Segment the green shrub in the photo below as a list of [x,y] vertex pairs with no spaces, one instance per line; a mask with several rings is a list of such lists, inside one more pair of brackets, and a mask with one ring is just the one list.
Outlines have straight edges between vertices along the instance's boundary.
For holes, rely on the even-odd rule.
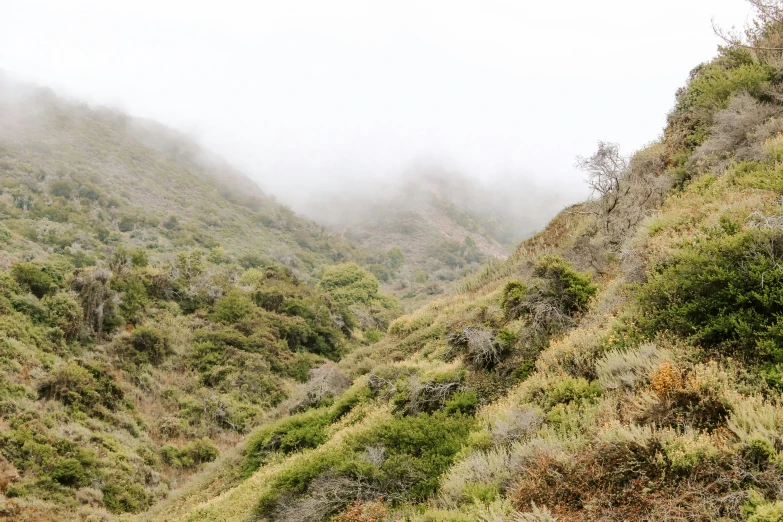
[[102,405],[111,410],[117,409],[124,402],[124,394],[106,368],[97,363],[87,363],[79,361],[75,361],[60,366],[54,369],[51,375],[40,384],[38,390],[40,397],[58,400],[64,404],[86,412],[96,412],[95,408]]
[[49,191],[52,196],[58,197],[62,197],[69,200],[76,190],[76,184],[69,180],[55,180],[50,183],[49,187]]
[[201,464],[214,461],[219,455],[219,451],[209,438],[203,438],[194,441],[181,448],[177,448],[172,446],[165,446],[160,450],[163,461],[167,464],[176,468],[187,469],[195,467]]
[[377,426],[370,431],[356,436],[351,442],[354,451],[363,451],[368,447],[384,447],[387,457],[380,467],[380,475],[377,480],[388,488],[402,487],[397,491],[389,491],[413,500],[426,498],[437,490],[439,476],[448,469],[456,455],[462,447],[476,422],[472,417],[461,415],[448,415],[442,412],[398,418]]
[[134,267],[141,268],[147,267],[149,264],[149,254],[145,249],[141,248],[130,250],[129,254],[131,259],[131,262]]
[[598,381],[594,381],[590,382],[583,378],[565,378],[552,385],[546,392],[543,401],[544,406],[551,408],[559,404],[568,404],[575,401],[588,401],[601,395],[601,390]]
[[642,313],[639,326],[650,335],[667,329],[688,338],[694,343],[732,355],[763,363],[770,368],[783,362],[783,275],[776,265],[783,252],[783,234],[776,231],[752,230],[731,235],[719,234],[692,245],[685,245],[671,258],[653,267],[649,281],[640,289],[638,300]]
[[338,473],[355,469],[357,465],[356,457],[352,453],[339,450],[333,450],[309,456],[290,467],[274,478],[269,488],[258,500],[255,511],[257,515],[268,518],[274,515],[278,500],[282,495],[301,494],[305,492],[312,481],[326,472]]
[[321,277],[321,287],[333,297],[338,303],[351,304],[358,303],[369,304],[379,298],[379,283],[375,276],[355,263],[345,263],[325,268]]
[[119,307],[125,320],[135,322],[140,318],[141,314],[149,303],[149,298],[144,280],[138,272],[134,271],[132,272],[125,272],[116,277],[113,277],[110,282],[110,288],[121,295],[121,301]]
[[749,51],[742,49],[728,49],[723,55],[712,62],[698,67],[692,74],[690,81],[678,100],[678,109],[685,109],[690,108],[714,111],[725,108],[731,96],[735,93],[745,90],[753,94],[759,94],[762,86],[777,77],[773,67],[762,65],[755,61]]
[[370,329],[363,332],[363,336],[366,341],[371,344],[376,343],[382,339],[384,335],[380,330],[376,329]]
[[387,251],[387,255],[389,262],[390,267],[394,270],[398,270],[404,265],[405,261],[405,257],[404,253],[401,248],[397,247],[393,247]]
[[135,328],[129,338],[129,343],[134,352],[134,358],[137,363],[149,363],[153,365],[158,365],[164,361],[166,357],[172,353],[168,337],[160,331],[154,328],[146,326]]
[[47,294],[56,291],[57,285],[54,276],[42,266],[35,263],[28,262],[16,263],[11,268],[11,275],[22,287],[27,289],[38,298],[42,298]]
[[[749,50],[736,47],[721,48],[721,55],[710,62],[699,66],[692,71],[687,86],[678,91],[676,108],[669,115],[667,129],[667,141],[675,159],[679,159],[682,153],[702,144],[709,138],[715,114],[728,106],[730,100],[735,94],[745,91],[756,97],[764,97],[766,86],[778,76],[774,67],[758,63]],[[688,176],[682,168],[682,162],[677,161],[675,165],[675,177],[683,180]]]
[[130,513],[137,513],[148,508],[151,503],[151,499],[148,493],[141,485],[135,484],[116,484],[112,482],[105,484],[102,488],[104,506],[113,514]]
[[517,318],[524,312],[524,299],[526,295],[527,285],[520,281],[509,281],[505,286],[502,294],[501,305],[505,313],[506,317],[512,319]]
[[747,517],[747,522],[783,522],[783,501],[771,502],[766,502],[758,494],[754,494],[748,502],[743,507],[743,512]]
[[51,478],[63,486],[72,487],[81,487],[89,484],[89,477],[79,460],[72,458],[62,458],[55,464],[50,473]]
[[43,424],[37,420],[30,420],[28,414],[19,416],[13,423],[14,427],[0,432],[0,450],[3,460],[8,459],[18,469],[24,480],[34,478],[34,482],[27,480],[27,486],[22,485],[13,495],[17,496],[36,496],[44,490],[50,490],[50,493],[62,493],[61,488],[78,488],[87,485],[100,476],[99,463],[93,451],[68,439],[56,436]]
[[450,415],[455,414],[474,415],[479,403],[479,400],[477,394],[471,390],[457,392],[445,402],[443,410],[445,413]]
[[13,296],[10,301],[13,309],[28,316],[33,321],[37,323],[43,323],[47,321],[48,317],[48,313],[46,309],[39,300],[39,299],[32,294],[28,294],[24,296]]
[[533,275],[543,280],[545,284],[539,286],[539,290],[544,298],[551,298],[560,304],[565,312],[572,314],[585,310],[591,298],[597,293],[598,287],[592,283],[592,279],[589,274],[578,272],[567,262],[557,255],[551,255],[543,258],[538,262],[534,269]]
[[63,332],[65,339],[69,341],[75,338],[81,329],[83,312],[80,304],[72,293],[65,293],[60,292],[45,297],[42,301],[48,312],[48,319],[50,324]]
[[253,473],[266,459],[271,454],[278,451],[284,454],[289,454],[298,450],[316,447],[326,441],[326,427],[333,423],[334,417],[328,408],[311,410],[282,419],[269,426],[263,428],[249,438],[245,448],[245,459],[242,474],[246,477]]
[[[274,478],[269,490],[260,497],[255,513],[268,518],[276,516],[279,497],[304,494],[315,479],[327,473],[360,484],[371,483],[372,489],[389,498],[420,501],[437,491],[439,476],[450,466],[475,423],[474,418],[461,415],[448,416],[440,412],[432,415],[424,414],[392,420],[374,427],[371,431],[350,437],[345,448],[336,448],[307,457]],[[367,448],[383,448],[385,457],[382,461],[372,463],[366,458]],[[347,504],[351,498],[345,498]]]
[[12,237],[11,233],[5,226],[1,225],[0,226],[0,244],[9,244],[11,241]]
[[230,292],[215,305],[213,316],[217,321],[227,324],[235,324],[248,316],[257,308],[249,296],[246,293],[236,290]]

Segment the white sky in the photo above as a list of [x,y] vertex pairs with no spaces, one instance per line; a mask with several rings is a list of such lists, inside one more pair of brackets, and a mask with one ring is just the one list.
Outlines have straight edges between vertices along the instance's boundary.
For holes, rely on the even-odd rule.
[[725,26],[742,25],[750,12],[743,0],[564,0],[557,2],[513,0],[342,0],[221,2],[0,0],[0,68],[18,79],[29,80],[93,103],[115,105],[135,115],[152,118],[192,133],[256,179],[262,187],[285,200],[336,188],[348,181],[394,176],[416,162],[437,162],[483,178],[512,175],[528,177],[571,198],[582,195],[582,176],[572,168],[576,154],[590,154],[598,139],[618,141],[627,153],[658,137],[665,123],[665,116],[691,68],[715,55],[717,43],[710,26],[712,16]]

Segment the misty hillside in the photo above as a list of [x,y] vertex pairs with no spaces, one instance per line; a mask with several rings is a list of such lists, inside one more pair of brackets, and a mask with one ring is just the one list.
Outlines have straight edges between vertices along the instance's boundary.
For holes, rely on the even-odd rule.
[[404,299],[409,307],[449,290],[454,282],[474,272],[486,262],[505,259],[521,238],[529,235],[544,224],[544,216],[560,208],[555,194],[537,194],[540,189],[531,186],[521,187],[508,180],[503,186],[487,186],[457,173],[422,167],[384,185],[373,185],[371,181],[366,188],[347,189],[339,195],[324,194],[304,206],[305,212],[337,234],[371,251],[386,252],[394,248],[402,249],[406,263],[394,276],[373,270],[389,291]]
[[323,264],[361,259],[353,243],[339,240],[311,221],[304,220],[263,193],[257,185],[216,157],[209,154],[185,136],[157,124],[136,119],[108,109],[95,109],[59,98],[50,91],[0,78],[0,169],[2,173],[3,225],[15,236],[9,247],[3,250],[3,265],[41,251],[59,252],[76,260],[76,264],[88,264],[105,245],[121,242],[127,245],[141,246],[156,254],[189,247],[230,251],[233,257],[249,266],[276,260],[306,273]]
[[279,411],[281,416],[251,433],[240,451],[216,463],[140,519],[196,521],[472,522],[705,521],[777,522],[783,520],[783,347],[780,322],[783,315],[783,206],[783,4],[753,1],[757,18],[742,38],[729,34],[715,59],[695,67],[679,92],[661,138],[627,157],[614,144],[601,142],[594,154],[579,159],[595,198],[564,210],[539,233],[521,243],[505,261],[493,263],[462,282],[460,294],[441,298],[391,322],[385,338],[347,353],[336,365],[352,384],[303,412]]
[[308,214],[316,220],[304,219],[265,194],[255,183],[186,136],[154,122],[136,119],[115,110],[91,107],[66,100],[48,90],[0,78],[0,168],[3,172],[2,191],[3,225],[12,236],[0,257],[1,266],[8,266],[14,261],[47,252],[66,255],[77,267],[94,264],[114,244],[139,247],[162,259],[183,248],[198,248],[215,257],[235,261],[247,268],[278,262],[293,268],[301,276],[316,275],[322,265],[353,261],[369,269],[385,287],[410,307],[450,290],[454,281],[477,269],[484,260],[505,257],[508,240],[531,228],[527,222],[518,222],[511,214],[489,215],[473,209],[488,206],[465,178],[461,187],[443,177],[417,178],[377,201],[364,197],[338,201],[325,197],[308,206]]
[[59,98],[48,90],[3,80],[0,84],[0,486],[0,519],[44,520],[69,514],[75,520],[101,520],[146,510],[197,471],[237,444],[246,434],[272,416],[277,405],[298,411],[322,395],[302,396],[296,390],[312,375],[319,375],[331,386],[344,386],[346,377],[335,370],[333,362],[359,345],[379,340],[399,310],[397,299],[382,292],[376,276],[355,262],[374,267],[403,262],[403,258],[368,252],[274,202],[246,178],[184,136],[152,122],[136,120],[115,111],[96,109]]
[[[2,98],[0,241],[4,258],[0,270],[0,521],[285,522],[783,522],[783,1],[750,0],[756,16],[743,34],[727,33],[714,59],[696,66],[676,93],[661,136],[633,154],[603,140],[590,155],[575,158],[593,197],[564,209],[545,226],[506,251],[507,242],[537,229],[537,217],[491,208],[529,197],[486,192],[459,178],[421,175],[395,189],[356,200],[324,200],[322,209],[344,209],[323,220],[332,233],[290,213],[177,133],[111,113],[63,102],[47,91],[5,88]],[[403,314],[425,294],[430,301]]]

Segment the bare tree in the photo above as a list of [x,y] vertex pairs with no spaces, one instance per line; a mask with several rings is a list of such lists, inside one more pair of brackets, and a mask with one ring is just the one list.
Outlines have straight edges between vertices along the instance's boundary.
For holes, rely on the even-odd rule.
[[422,381],[418,375],[410,375],[408,385],[408,396],[404,408],[405,413],[411,415],[415,415],[421,412],[431,412],[436,410],[442,406],[451,395],[458,391],[462,391],[466,388],[457,381],[439,382],[433,379]]
[[446,358],[452,358],[461,352],[465,354],[465,359],[472,365],[477,368],[490,368],[496,364],[502,359],[505,348],[502,344],[498,342],[492,329],[479,326],[468,326],[463,329],[448,336],[448,341],[451,347],[447,354],[445,354]]
[[740,47],[760,51],[783,51],[783,43],[779,38],[769,41],[769,28],[776,25],[783,25],[783,2],[779,0],[747,0],[751,5],[755,13],[755,17],[753,21],[745,26],[742,33],[734,28],[729,30],[721,28],[713,18],[712,24],[714,33],[728,45],[734,47]]
[[318,405],[325,399],[331,397],[336,397],[351,385],[352,380],[347,376],[335,365],[331,363],[327,363],[315,369],[310,370],[310,377],[308,381],[300,387],[304,396],[293,408],[291,412],[299,412]]
[[107,268],[100,267],[93,269],[86,269],[77,273],[73,286],[79,291],[83,307],[85,324],[97,334],[97,341],[102,342],[104,315],[108,308],[112,306],[113,302],[117,297],[114,291],[108,286],[113,273]]
[[593,196],[597,196],[601,202],[605,214],[609,214],[617,204],[620,187],[620,182],[628,168],[628,160],[620,154],[619,146],[614,143],[599,141],[597,151],[589,157],[577,156],[576,167],[584,171],[588,174],[587,182],[592,192]]

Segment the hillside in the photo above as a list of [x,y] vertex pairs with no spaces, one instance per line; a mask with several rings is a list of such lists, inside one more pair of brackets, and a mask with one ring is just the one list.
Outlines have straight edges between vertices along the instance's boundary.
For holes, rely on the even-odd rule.
[[513,254],[463,282],[461,293],[438,300],[394,321],[380,342],[354,349],[337,363],[352,380],[350,387],[298,414],[280,410],[280,418],[252,432],[241,451],[227,456],[140,519],[144,520],[231,521],[249,520],[365,522],[385,520],[447,522],[731,520],[754,522],[783,521],[783,398],[781,324],[783,313],[782,231],[783,161],[782,101],[783,7],[777,2],[753,2],[758,15],[745,40],[729,43],[714,60],[696,67],[678,94],[662,138],[627,159],[612,144],[602,143],[594,155],[580,160],[596,192],[593,200],[564,210],[542,232],[522,242]]
[[209,156],[188,138],[154,123],[132,119],[118,112],[79,105],[33,86],[4,81],[0,83],[0,492],[0,517],[14,520],[104,520],[147,509],[274,414],[275,405],[297,410],[323,398],[319,391],[301,395],[297,387],[314,373],[339,390],[347,379],[332,364],[356,346],[382,338],[390,320],[399,315],[396,299],[380,292],[378,280],[358,264],[379,256],[334,236],[264,195],[254,184],[220,160]]
[[50,253],[66,255],[77,267],[94,264],[105,249],[121,243],[127,247],[143,247],[156,261],[184,248],[197,248],[249,268],[276,262],[292,267],[299,277],[308,278],[328,263],[355,262],[369,269],[381,282],[385,292],[395,295],[410,310],[438,295],[452,291],[454,282],[478,269],[484,261],[505,257],[511,241],[533,231],[536,221],[520,218],[517,212],[488,212],[498,191],[483,189],[465,178],[429,175],[414,177],[377,200],[355,194],[339,201],[325,197],[308,205],[309,215],[321,222],[303,218],[265,194],[255,183],[188,137],[154,122],[136,119],[115,110],[96,108],[64,99],[47,90],[0,77],[0,164],[2,183],[3,224],[13,236],[0,256],[0,266],[5,267],[22,258]]
[[387,290],[402,299],[409,310],[440,294],[451,291],[455,282],[478,270],[486,262],[505,259],[520,239],[543,227],[543,216],[562,207],[553,194],[539,194],[535,187],[514,187],[515,194],[508,187],[488,186],[459,174],[432,167],[421,167],[379,187],[368,180],[367,187],[349,188],[336,195],[323,194],[303,207],[312,218],[323,223],[335,233],[372,251],[385,252],[400,248],[405,262],[396,272],[385,267],[371,268]]
[[195,247],[218,255],[227,250],[245,266],[259,266],[272,261],[285,263],[305,275],[325,263],[362,260],[365,255],[353,244],[330,235],[312,221],[301,218],[263,193],[256,184],[185,136],[153,122],[135,119],[116,111],[79,104],[60,98],[48,90],[0,78],[0,171],[2,175],[2,224],[14,237],[3,250],[0,262],[5,267],[22,257],[48,252],[64,254],[78,265],[92,263],[101,249],[119,242],[130,247],[143,247],[154,255]]

